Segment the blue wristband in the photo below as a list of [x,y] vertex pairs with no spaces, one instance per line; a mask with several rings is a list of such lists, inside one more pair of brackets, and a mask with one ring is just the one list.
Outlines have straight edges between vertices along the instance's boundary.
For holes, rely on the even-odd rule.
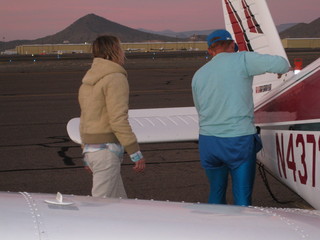
[[143,157],[142,153],[139,151],[135,153],[130,155],[131,160],[134,162],[136,162],[142,159]]

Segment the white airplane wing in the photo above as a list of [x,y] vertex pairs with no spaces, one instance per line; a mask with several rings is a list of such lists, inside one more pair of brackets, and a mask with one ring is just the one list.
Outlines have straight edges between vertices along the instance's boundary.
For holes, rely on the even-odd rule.
[[[264,54],[278,55],[288,59],[284,49],[272,18],[269,9],[265,0],[222,0],[223,9],[226,28],[234,37],[239,47],[239,51],[253,51]],[[294,72],[290,72],[280,78],[275,74],[268,73],[260,76],[255,76],[253,85],[254,101],[255,103],[263,96],[281,84],[292,76]]]
[[[135,133],[139,143],[171,142],[186,141],[197,141],[199,133],[198,118],[197,110],[193,107],[183,107],[179,108],[167,108],[145,109],[141,109],[129,110],[129,121],[134,133]],[[80,118],[72,118],[67,125],[67,131],[71,139],[76,143],[81,144],[81,140],[79,130]]]
[[140,143],[161,142],[194,141],[198,139],[199,132],[198,119],[198,115],[196,109],[193,107],[185,107],[181,108],[167,108],[149,109],[133,110],[129,110],[129,120],[130,124]]
[[68,195],[56,198],[54,194],[14,193],[0,192],[0,209],[1,213],[0,224],[0,235],[3,240],[15,240],[19,239],[28,240],[38,239],[49,240],[68,240],[72,239],[83,240],[94,239],[94,240],[117,239],[162,240],[166,239],[183,240],[208,239],[231,240],[253,240],[288,239],[292,240],[305,239],[319,239],[320,231],[320,212],[297,209],[283,209],[251,207],[244,207],[224,205],[168,202],[127,199],[103,198],[95,198],[87,196],[80,196]]

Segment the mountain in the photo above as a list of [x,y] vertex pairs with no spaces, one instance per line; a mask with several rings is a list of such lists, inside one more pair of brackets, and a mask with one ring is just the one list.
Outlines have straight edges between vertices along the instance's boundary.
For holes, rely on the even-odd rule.
[[[115,35],[119,37],[122,42],[133,42],[156,41],[168,41],[172,42],[179,41],[205,41],[207,35],[214,30],[175,32],[170,30],[160,31],[154,31],[142,29],[133,29],[98,16],[94,14],[89,14],[79,19],[63,30],[57,33],[56,34],[33,40],[17,40],[6,42],[0,42],[0,52],[9,49],[14,49],[17,45],[32,44],[60,44],[65,42],[72,43],[77,43],[92,42],[97,36],[105,34]],[[284,24],[277,26],[281,38],[295,38],[299,37],[310,38],[320,38],[320,18],[319,18],[308,24],[303,23],[295,24]]]
[[308,24],[304,23],[301,23],[297,24],[290,28],[280,33],[280,37],[281,39],[286,38],[320,38],[320,18],[317,19]]
[[120,38],[122,42],[131,42],[154,41],[173,41],[176,39],[170,37],[153,34],[148,33],[133,29],[117,23],[111,21],[101,17],[94,14],[88,14],[75,22],[65,29],[51,36],[35,40],[38,43],[62,43],[66,41],[73,43],[77,43],[92,42],[97,36],[107,34],[114,35]]
[[280,33],[296,25],[297,24],[299,23],[288,23],[286,24],[281,24],[276,26],[276,28],[278,32],[279,33]]
[[193,36],[194,35],[208,35],[216,29],[206,30],[199,30],[189,31],[177,32],[170,30],[156,31],[139,28],[138,30],[150,33],[163,35],[166,36],[174,37],[179,38],[189,38]]
[[183,39],[178,39],[175,37],[170,37],[157,34],[149,33],[130,28],[120,24],[111,21],[101,17],[94,14],[89,14],[79,19],[63,30],[57,33],[56,34],[33,40],[19,40],[7,42],[0,42],[0,50],[9,49],[15,48],[17,45],[30,44],[60,44],[65,42],[72,43],[77,43],[92,42],[97,36],[107,34],[114,35],[120,38],[121,42],[132,42],[155,41],[180,41]]
[[[183,38],[189,38],[193,36],[194,35],[202,36],[206,36],[208,35],[216,29],[206,30],[199,30],[189,31],[177,32],[170,30],[156,31],[140,28],[138,30],[150,33],[163,35],[172,37]],[[298,23],[289,23],[287,24],[281,24],[277,26],[276,25],[277,30],[279,33],[287,29],[292,27]]]
[[33,41],[31,40],[13,40],[15,41],[3,42],[0,41],[0,53],[5,50],[10,49],[14,49],[16,46],[30,44],[34,44],[32,43]]

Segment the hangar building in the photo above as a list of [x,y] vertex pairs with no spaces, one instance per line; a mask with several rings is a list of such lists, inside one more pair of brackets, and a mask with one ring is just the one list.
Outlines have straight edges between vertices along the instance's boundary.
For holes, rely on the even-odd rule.
[[[125,51],[132,52],[145,52],[168,51],[207,51],[207,43],[204,41],[193,41],[191,42],[152,42],[130,43],[122,43],[122,46]],[[82,44],[50,44],[28,45],[21,45],[16,47],[17,54],[21,55],[44,54],[50,54],[91,53],[91,44],[87,43]],[[287,38],[281,40],[283,45],[285,49],[297,48],[304,49],[320,49],[320,38]]]

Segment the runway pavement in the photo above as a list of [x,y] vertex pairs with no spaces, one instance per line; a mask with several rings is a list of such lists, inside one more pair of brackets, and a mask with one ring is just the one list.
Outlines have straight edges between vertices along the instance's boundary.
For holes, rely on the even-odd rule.
[[[69,119],[79,116],[79,108],[77,100],[77,92],[83,75],[89,67],[91,62],[91,58],[61,60],[55,59],[43,61],[39,58],[34,62],[31,58],[22,61],[0,62],[0,132],[0,191],[22,191],[52,193],[59,191],[67,194],[90,195],[91,185],[91,175],[83,167],[80,147],[69,140],[65,128]],[[199,157],[196,142],[145,144],[140,146],[148,162],[146,172],[137,175],[132,169],[133,165],[126,155],[122,169],[123,178],[129,198],[193,202],[206,202],[209,190],[207,181],[199,162]],[[130,91],[130,108],[184,107],[192,105],[191,86],[191,80],[195,71],[208,60],[205,56],[178,58],[129,58],[126,65],[129,75]],[[253,205],[272,207],[297,207],[306,208],[311,207],[298,196],[267,173],[267,178],[274,195],[281,201],[288,202],[284,204],[276,202],[268,192],[258,171],[256,181],[253,198]],[[230,189],[227,197],[231,201]]]

